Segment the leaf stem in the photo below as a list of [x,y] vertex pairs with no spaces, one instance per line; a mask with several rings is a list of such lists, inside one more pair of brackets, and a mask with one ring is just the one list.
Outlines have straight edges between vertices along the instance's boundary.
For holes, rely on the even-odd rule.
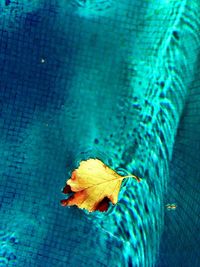
[[130,175],[132,174],[125,176],[121,177],[124,178],[131,178],[129,177],[135,178],[139,183],[142,179],[134,175]]

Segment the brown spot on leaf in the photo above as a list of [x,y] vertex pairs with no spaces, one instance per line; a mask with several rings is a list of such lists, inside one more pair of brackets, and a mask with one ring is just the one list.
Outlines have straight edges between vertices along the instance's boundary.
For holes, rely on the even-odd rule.
[[110,200],[108,197],[104,197],[104,199],[98,203],[95,209],[95,210],[99,210],[99,211],[103,212],[107,211],[109,206]]
[[62,193],[66,194],[71,193],[72,193],[71,187],[70,186],[66,184],[64,188],[62,189]]

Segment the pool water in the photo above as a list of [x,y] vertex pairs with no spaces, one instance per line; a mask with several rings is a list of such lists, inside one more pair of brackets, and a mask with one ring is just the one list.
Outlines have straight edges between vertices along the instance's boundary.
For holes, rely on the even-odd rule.
[[[53,266],[105,266],[112,267],[117,266],[198,267],[200,263],[198,248],[199,211],[200,145],[199,117],[200,105],[199,53],[200,3],[196,0],[192,1],[146,0],[84,0],[31,0],[9,0],[0,3],[0,196],[0,266]],[[142,178],[140,184],[130,178],[123,181],[118,203],[114,206],[110,204],[108,211],[89,213],[76,207],[61,207],[60,202],[63,197],[61,190],[74,169],[78,167],[80,162],[91,158],[98,158],[121,175],[134,174]]]

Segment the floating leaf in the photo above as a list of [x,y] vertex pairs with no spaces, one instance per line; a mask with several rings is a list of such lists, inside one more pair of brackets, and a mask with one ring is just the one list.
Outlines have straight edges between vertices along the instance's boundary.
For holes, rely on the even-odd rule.
[[125,176],[121,176],[98,159],[90,159],[81,162],[79,167],[72,172],[71,179],[68,180],[63,190],[63,194],[75,193],[67,199],[62,200],[61,203],[62,206],[70,206],[75,205],[82,209],[85,209],[91,212],[97,210],[102,211],[102,212],[107,210],[109,205],[110,200],[114,204],[116,204],[118,200],[118,195],[120,190],[121,184],[123,179],[131,177],[135,178],[139,183],[141,179],[136,176],[132,175]]

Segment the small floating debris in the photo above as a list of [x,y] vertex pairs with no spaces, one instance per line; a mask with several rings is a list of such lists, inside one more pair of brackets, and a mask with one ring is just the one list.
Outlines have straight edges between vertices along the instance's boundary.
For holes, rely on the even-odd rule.
[[175,210],[177,208],[177,204],[173,203],[171,204],[166,204],[167,211],[168,210]]

